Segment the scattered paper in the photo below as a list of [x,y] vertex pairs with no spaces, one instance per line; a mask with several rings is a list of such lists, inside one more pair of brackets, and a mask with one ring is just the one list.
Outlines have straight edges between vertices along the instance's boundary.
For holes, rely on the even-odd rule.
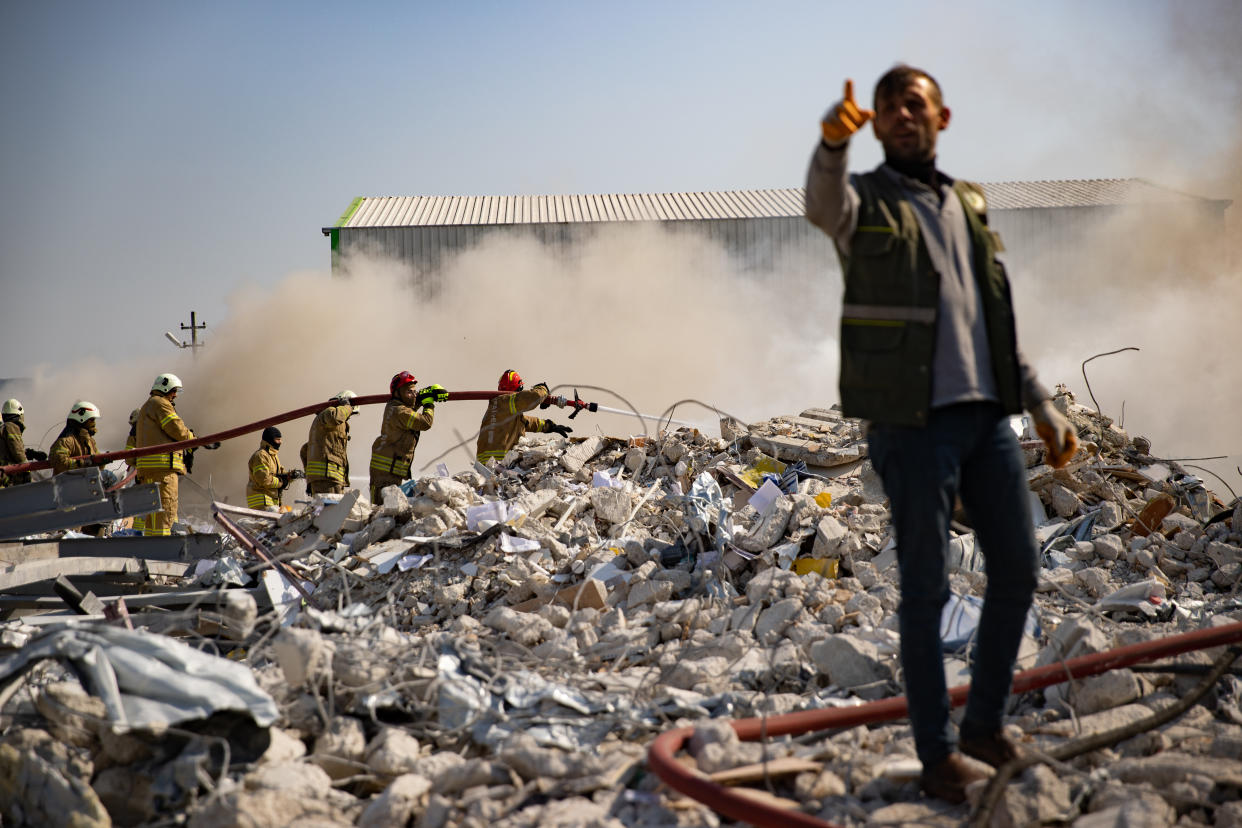
[[766,515],[771,507],[775,502],[783,493],[780,488],[770,480],[766,480],[749,499],[748,504],[756,509],[760,515]]
[[420,568],[433,558],[432,554],[409,554],[402,558],[397,563],[398,569],[403,572]]

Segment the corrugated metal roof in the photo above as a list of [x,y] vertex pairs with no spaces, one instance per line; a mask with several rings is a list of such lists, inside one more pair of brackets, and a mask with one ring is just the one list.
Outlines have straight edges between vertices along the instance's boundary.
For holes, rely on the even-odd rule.
[[1188,204],[1214,201],[1154,185],[1142,179],[1130,178],[1126,179],[1102,179],[1005,182],[982,184],[991,207],[997,209],[1021,209],[1159,204]]
[[[714,220],[799,217],[803,214],[804,188],[733,191],[633,194],[525,196],[414,196],[362,197],[335,227],[348,228],[467,225],[498,225],[534,223]],[[1131,178],[982,183],[991,208],[1001,210],[1148,204],[1188,204],[1214,201],[1156,186],[1144,180]]]

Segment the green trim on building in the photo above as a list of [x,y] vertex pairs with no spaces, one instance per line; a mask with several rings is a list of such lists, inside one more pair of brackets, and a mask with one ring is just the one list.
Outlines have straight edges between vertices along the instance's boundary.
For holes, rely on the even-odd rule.
[[363,197],[356,197],[350,204],[338,220],[335,227],[343,227],[357,210],[361,204]]
[[331,269],[334,274],[339,271],[339,255],[340,237],[339,228],[345,225],[360,206],[364,198],[360,196],[353,199],[334,226],[324,230],[330,239],[331,263]]

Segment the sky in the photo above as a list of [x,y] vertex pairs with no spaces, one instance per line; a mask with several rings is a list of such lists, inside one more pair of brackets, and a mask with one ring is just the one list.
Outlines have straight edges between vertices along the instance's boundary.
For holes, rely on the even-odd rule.
[[[1242,198],[1242,0],[1050,2],[633,2],[629,3],[167,2],[43,2],[13,6],[0,30],[0,208],[6,233],[0,252],[0,376],[33,379],[31,398],[51,409],[81,397],[114,400],[110,429],[145,395],[146,376],[168,369],[199,375],[216,408],[195,413],[222,428],[265,413],[264,394],[298,408],[348,384],[378,394],[405,357],[436,365],[446,386],[488,388],[510,357],[564,359],[586,380],[624,392],[656,373],[696,374],[693,359],[629,373],[624,362],[653,340],[666,350],[695,351],[665,313],[634,317],[610,346],[566,349],[566,339],[533,323],[549,297],[543,284],[507,293],[524,341],[478,313],[517,255],[530,255],[524,271],[556,269],[532,251],[493,251],[456,266],[457,279],[478,291],[429,312],[410,294],[408,324],[388,299],[402,291],[376,274],[349,289],[329,282],[329,240],[322,235],[356,196],[668,192],[801,186],[820,119],[850,77],[867,97],[876,78],[897,61],[923,66],[938,78],[954,115],[938,156],[942,168],[977,181],[1138,177],[1208,198]],[[839,292],[802,303],[797,297],[763,296],[767,322],[797,316],[764,358],[768,377],[774,355],[832,353],[815,331],[816,313],[839,301]],[[663,281],[636,280],[634,296],[664,295],[661,310],[702,317],[696,302],[709,291],[683,248]],[[221,355],[195,363],[163,337],[190,321],[191,310],[208,326],[199,336]],[[560,313],[583,313],[563,296],[573,279],[636,277],[614,269],[625,251],[588,256],[599,268],[560,273]],[[835,355],[819,371],[801,363],[786,372],[834,402]],[[756,414],[765,414],[734,377],[702,391]],[[739,324],[757,306],[721,302],[703,332]],[[852,166],[862,170],[880,161],[878,144],[856,140]],[[1238,386],[1236,361],[1216,356],[1221,383]],[[611,292],[573,294],[596,308],[618,300]],[[463,364],[441,353],[469,354],[482,364],[465,381]],[[662,396],[645,400],[658,410],[677,399],[675,376]],[[1064,374],[1090,353],[1048,360]],[[384,317],[386,334],[378,339],[362,309]],[[1216,452],[1242,456],[1242,434]],[[27,418],[55,425],[63,415],[48,410]],[[324,338],[344,360],[316,350]],[[1224,406],[1235,399],[1212,397],[1199,403]]]

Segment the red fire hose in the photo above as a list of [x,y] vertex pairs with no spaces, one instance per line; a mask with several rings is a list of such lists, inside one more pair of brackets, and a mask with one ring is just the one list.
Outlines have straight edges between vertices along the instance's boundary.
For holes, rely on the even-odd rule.
[[[87,460],[93,465],[100,465],[117,460],[128,460],[137,457],[191,449],[261,430],[267,427],[314,414],[335,404],[331,399],[224,431],[182,442],[160,444],[137,449],[95,454],[74,459]],[[490,400],[502,393],[497,391],[464,391],[449,393],[448,401],[469,400]],[[0,467],[0,473],[9,474],[52,467],[50,461],[37,461]],[[386,393],[353,398],[355,406],[370,404],[386,403],[391,397]]]
[[[764,828],[840,828],[835,825],[807,814],[761,803],[711,780],[701,773],[678,762],[674,757],[694,732],[694,727],[683,727],[663,733],[654,740],[648,751],[648,764],[658,777],[671,787],[730,818]],[[1192,651],[1242,642],[1242,622],[1142,642],[1021,672],[1014,676],[1013,692],[1019,693],[1136,664]],[[792,713],[774,717],[735,720],[730,723],[741,740],[752,741],[769,737],[848,727],[902,718],[906,713],[906,700],[904,695],[848,708],[830,708]],[[956,707],[965,703],[969,684],[949,689],[951,704]]]

